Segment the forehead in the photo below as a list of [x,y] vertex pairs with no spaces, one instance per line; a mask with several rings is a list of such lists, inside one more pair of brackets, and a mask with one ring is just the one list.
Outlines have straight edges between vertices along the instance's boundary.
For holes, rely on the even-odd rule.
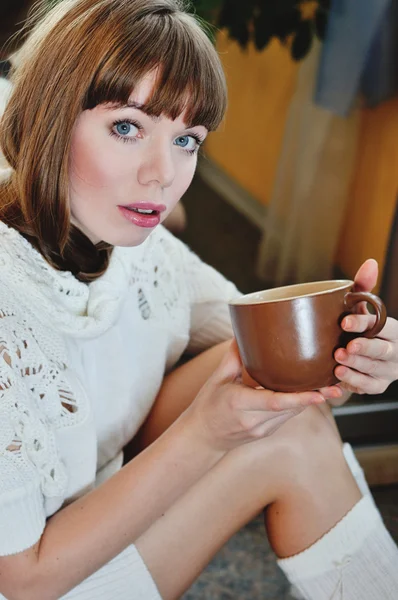
[[152,95],[156,88],[157,82],[157,73],[153,71],[144,76],[138,83],[135,87],[129,98],[129,102],[135,102],[142,105],[145,105]]
[[[127,108],[129,107],[139,109],[146,113],[146,106],[156,90],[158,80],[158,76],[157,72],[153,71],[144,76],[135,86],[129,97],[127,104],[121,106],[123,108]],[[179,121],[187,125],[186,118],[187,110],[185,109],[181,114],[176,117],[175,121]],[[158,122],[163,118],[170,119],[165,115],[156,116],[147,112],[154,122]],[[188,105],[189,97],[187,93],[187,103]]]

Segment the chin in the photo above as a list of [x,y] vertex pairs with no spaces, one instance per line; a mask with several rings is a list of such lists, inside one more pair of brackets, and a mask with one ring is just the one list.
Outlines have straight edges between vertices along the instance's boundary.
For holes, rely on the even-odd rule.
[[132,232],[131,230],[127,233],[122,234],[119,232],[108,233],[102,237],[103,242],[111,245],[117,247],[134,247],[139,245],[146,241],[149,236],[154,230],[154,228],[143,228],[139,230]]

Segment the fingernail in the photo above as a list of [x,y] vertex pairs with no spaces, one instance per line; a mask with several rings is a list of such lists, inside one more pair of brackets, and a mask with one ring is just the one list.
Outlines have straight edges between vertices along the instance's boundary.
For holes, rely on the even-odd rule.
[[337,361],[338,360],[346,360],[348,357],[348,355],[346,351],[341,349],[339,349],[336,354]]
[[334,388],[332,391],[332,393],[333,397],[338,398],[342,396],[342,390],[341,390],[338,388]]
[[352,319],[348,318],[347,317],[344,321],[344,328],[347,329],[352,329],[353,325],[353,323]]
[[325,402],[325,400],[323,396],[319,395],[312,397],[312,403],[315,404],[320,404]]

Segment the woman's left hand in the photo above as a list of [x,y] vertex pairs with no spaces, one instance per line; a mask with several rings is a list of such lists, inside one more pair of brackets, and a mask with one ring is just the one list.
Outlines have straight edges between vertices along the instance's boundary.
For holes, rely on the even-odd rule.
[[[346,392],[361,394],[382,394],[392,382],[398,379],[398,321],[389,317],[383,329],[376,337],[371,339],[359,337],[350,341],[346,349],[340,348],[335,351],[335,359],[339,364],[335,370],[335,374],[341,382],[335,386],[319,390],[327,400],[337,400],[340,405],[350,396]],[[344,318],[341,324],[344,330],[351,333],[362,333],[372,327],[376,318],[367,311],[366,303],[362,302],[357,305],[357,312]],[[355,291],[371,291],[377,283],[378,267],[376,260],[368,259],[360,268],[355,277]]]

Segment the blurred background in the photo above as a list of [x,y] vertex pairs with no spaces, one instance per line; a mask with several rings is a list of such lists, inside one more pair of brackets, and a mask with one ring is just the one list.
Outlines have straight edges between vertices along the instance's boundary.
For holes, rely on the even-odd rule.
[[[245,292],[286,284],[340,277],[353,278],[360,265],[369,257],[379,262],[380,276],[376,290],[386,303],[390,316],[398,317],[398,0],[246,0],[197,0],[196,7],[199,14],[216,25],[213,35],[225,69],[229,90],[229,107],[223,127],[208,138],[194,184],[183,200],[186,211],[186,226],[181,235],[201,256],[231,278]],[[398,386],[393,384],[382,397],[353,397],[349,404],[334,411],[343,438],[363,449],[363,462],[372,483],[398,482]]]
[[[192,3],[198,15],[213,25],[207,29],[221,56],[229,87],[229,109],[220,130],[207,139],[193,184],[167,225],[207,262],[213,265],[245,292],[292,283],[340,277],[353,278],[360,264],[369,257],[377,259],[381,273],[376,291],[385,300],[390,316],[398,317],[398,0],[197,0]],[[381,397],[355,397],[345,406],[334,410],[343,439],[351,442],[366,472],[389,529],[398,541],[398,387],[394,383]],[[241,532],[218,555],[194,587],[186,595],[186,599],[291,598],[289,587],[277,569],[260,531],[262,521],[256,520]],[[0,60],[6,61],[22,41],[12,35],[18,30],[32,4],[31,0],[0,0]]]
[[[201,256],[233,280],[244,292],[293,283],[343,277],[352,279],[360,265],[368,258],[376,258],[381,273],[375,292],[381,295],[391,316],[398,317],[398,0],[196,0],[195,5],[198,13],[217,27],[211,31],[223,62],[229,89],[229,106],[226,118],[219,131],[209,136],[199,165],[197,178],[183,201],[186,212],[186,225],[181,235]],[[354,444],[370,481],[374,484],[398,483],[398,385],[394,384],[381,396],[353,396],[349,404],[334,411],[343,438]]]

